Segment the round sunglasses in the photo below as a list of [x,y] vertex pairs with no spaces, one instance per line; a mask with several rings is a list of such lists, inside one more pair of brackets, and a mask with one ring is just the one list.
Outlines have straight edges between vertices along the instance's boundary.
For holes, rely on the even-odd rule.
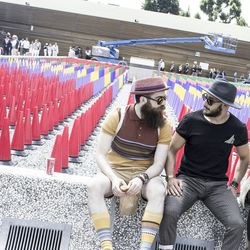
[[159,105],[161,105],[165,100],[166,102],[167,97],[165,96],[160,96],[156,98],[152,98],[148,96],[142,96],[150,100],[156,101],[155,102]]
[[202,95],[202,99],[207,102],[208,105],[211,106],[215,103],[219,103],[222,101],[216,100],[214,99],[209,97],[207,93],[203,93]]

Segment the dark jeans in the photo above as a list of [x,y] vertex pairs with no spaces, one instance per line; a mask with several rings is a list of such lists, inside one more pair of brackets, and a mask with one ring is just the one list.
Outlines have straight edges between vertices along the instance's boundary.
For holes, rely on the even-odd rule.
[[174,245],[176,238],[177,223],[180,216],[192,206],[197,200],[201,200],[210,210],[219,221],[224,225],[226,229],[221,250],[238,250],[241,241],[244,228],[244,223],[240,213],[239,207],[236,200],[231,191],[227,189],[227,181],[212,181],[180,175],[178,178],[183,181],[183,195],[179,197],[167,195],[165,202],[164,215],[160,227],[160,243],[163,245]]

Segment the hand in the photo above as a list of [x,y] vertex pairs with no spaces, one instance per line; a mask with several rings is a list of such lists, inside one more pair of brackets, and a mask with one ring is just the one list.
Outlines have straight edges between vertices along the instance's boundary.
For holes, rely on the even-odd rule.
[[118,178],[114,178],[112,181],[112,191],[115,196],[119,196],[120,197],[125,195],[125,193],[119,188],[123,185],[126,185],[126,183],[123,179],[116,177]]
[[143,184],[141,179],[137,177],[133,178],[128,184],[128,188],[129,188],[127,192],[126,193],[126,194],[131,195],[135,195],[139,193],[141,191]]
[[167,192],[171,195],[176,196],[181,196],[182,194],[182,181],[173,177],[168,180],[167,188]]

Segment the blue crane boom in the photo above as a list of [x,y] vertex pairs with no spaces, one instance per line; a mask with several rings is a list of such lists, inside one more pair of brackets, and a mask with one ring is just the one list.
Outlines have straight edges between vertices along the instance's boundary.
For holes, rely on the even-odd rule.
[[144,44],[164,44],[187,43],[198,43],[203,42],[206,49],[212,50],[218,52],[233,54],[235,54],[237,45],[237,39],[232,37],[219,34],[210,34],[210,35],[199,37],[172,38],[164,38],[142,39],[121,40],[107,41],[98,41],[97,46],[92,46],[92,56],[99,56],[112,59],[119,59],[119,51],[117,48],[121,46],[137,45]]

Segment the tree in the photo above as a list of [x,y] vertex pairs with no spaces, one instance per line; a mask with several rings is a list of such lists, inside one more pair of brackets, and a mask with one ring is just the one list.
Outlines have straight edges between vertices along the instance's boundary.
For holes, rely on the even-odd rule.
[[236,21],[239,26],[248,26],[248,25],[244,18],[242,17],[238,17],[237,16]]
[[194,18],[199,19],[201,19],[200,13],[198,12],[197,12],[194,17]]
[[190,17],[191,16],[190,12],[190,8],[188,6],[188,11],[186,11],[180,10],[180,15],[186,17]]
[[179,15],[180,8],[179,7],[179,1],[177,0],[145,0],[145,2],[142,7],[143,9],[152,11],[165,13],[169,13],[177,15]]
[[237,18],[240,18],[241,12],[241,4],[240,0],[202,0],[200,5],[200,9],[207,15],[208,15],[208,20],[211,21],[215,21],[219,20],[223,22],[224,23],[231,23],[234,18],[237,22]]

